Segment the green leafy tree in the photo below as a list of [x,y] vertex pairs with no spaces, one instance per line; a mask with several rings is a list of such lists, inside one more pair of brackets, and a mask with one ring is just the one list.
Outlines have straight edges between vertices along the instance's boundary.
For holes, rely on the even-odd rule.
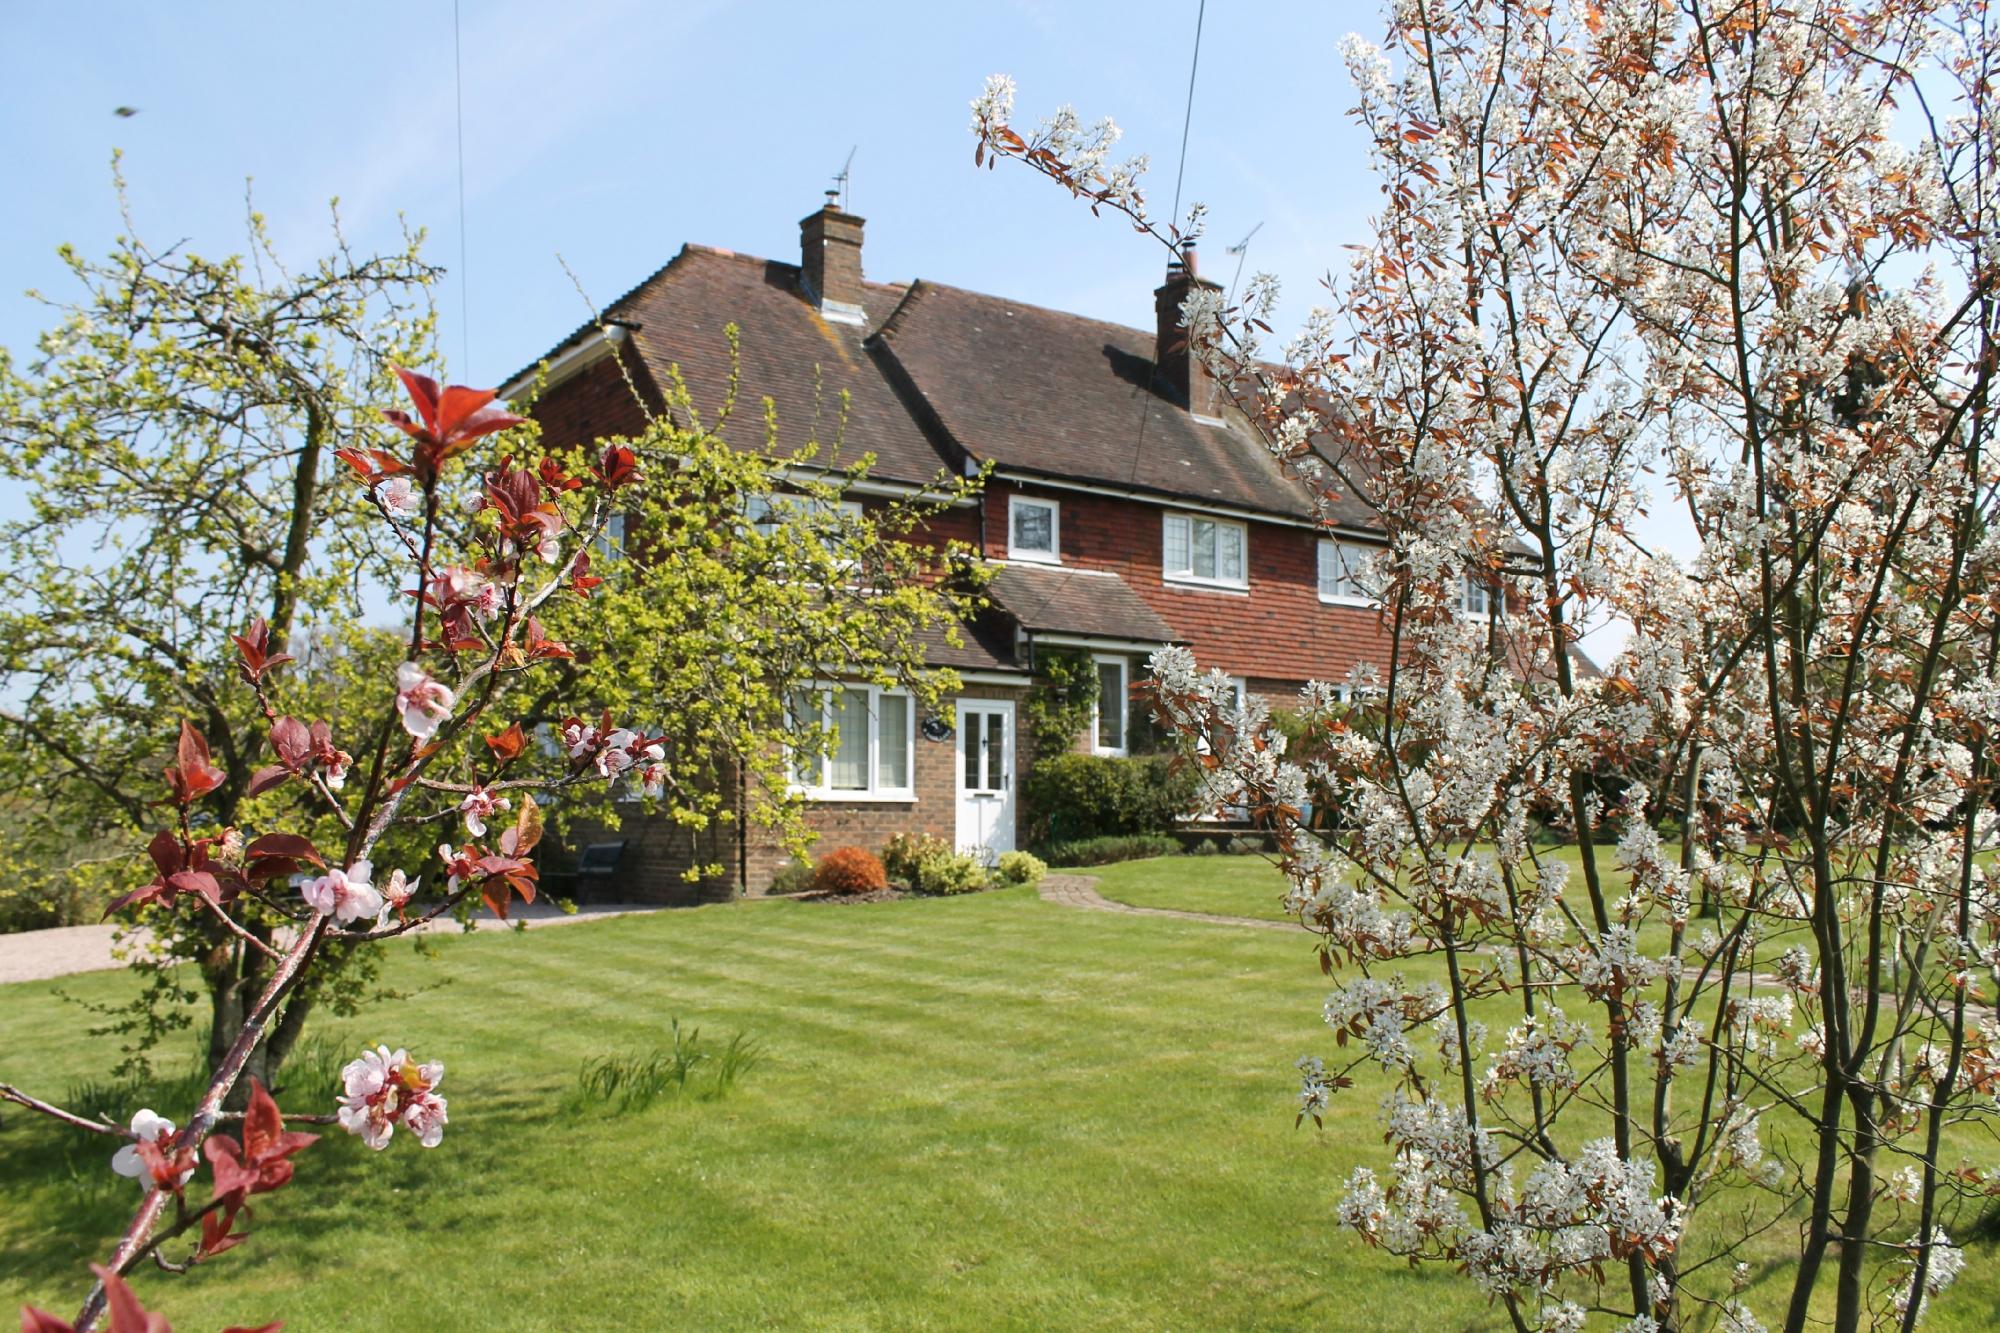
[[[434,361],[428,288],[439,272],[421,259],[418,235],[390,254],[356,255],[337,231],[331,254],[302,270],[285,266],[255,213],[249,215],[249,255],[216,259],[144,241],[130,220],[103,261],[63,248],[77,292],[48,302],[54,322],[22,364],[0,350],[0,475],[21,502],[0,531],[0,788],[10,793],[3,837],[5,915],[20,925],[96,917],[111,893],[134,887],[135,855],[159,826],[156,779],[181,718],[196,723],[229,777],[206,810],[222,826],[235,826],[252,800],[248,782],[268,724],[235,680],[230,635],[260,616],[270,625],[271,651],[302,659],[283,705],[340,729],[356,674],[378,682],[398,649],[362,619],[384,590],[390,544],[376,526],[358,523],[356,488],[332,486],[336,452],[379,436],[378,404],[395,400],[390,365]],[[185,914],[159,922],[146,997],[114,1019],[135,1055],[186,1016],[172,964],[195,962],[206,999],[212,1057],[226,1051],[271,960],[214,917]],[[302,988],[252,1069],[266,1078],[290,1047],[333,974]],[[243,928],[267,942],[276,924],[246,905]]]

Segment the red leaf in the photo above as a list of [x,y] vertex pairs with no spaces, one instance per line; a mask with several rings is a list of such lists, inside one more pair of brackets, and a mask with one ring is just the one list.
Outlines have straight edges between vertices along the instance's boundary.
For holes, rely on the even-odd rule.
[[503,765],[520,757],[526,750],[526,739],[518,720],[501,733],[484,737],[485,742]]
[[289,1183],[295,1171],[290,1156],[319,1140],[315,1134],[284,1130],[281,1111],[262,1084],[252,1076],[250,1102],[244,1117],[241,1142],[219,1134],[208,1137],[202,1147],[212,1166],[216,1199],[226,1200],[232,1212],[249,1195],[273,1191]]
[[210,752],[205,738],[185,718],[182,722],[177,748],[178,764],[166,766],[165,773],[176,804],[187,805],[219,787],[224,779],[223,773],[210,762]]
[[183,868],[185,861],[182,848],[176,836],[169,830],[161,829],[149,843],[148,852],[162,879]]
[[292,776],[291,770],[281,763],[267,766],[258,770],[253,776],[246,790],[246,795],[255,796],[281,785]]
[[251,858],[278,857],[309,861],[314,864],[324,866],[325,862],[310,840],[302,835],[278,832],[265,834],[257,838],[246,847],[246,855]]
[[618,445],[606,446],[598,464],[590,469],[592,475],[606,491],[613,491],[637,480],[636,456],[630,448]]
[[304,723],[290,716],[282,716],[272,724],[270,734],[274,751],[287,768],[295,770],[305,762],[312,750],[311,734]]
[[103,1284],[106,1292],[110,1333],[172,1333],[165,1316],[145,1311],[128,1285],[112,1269],[93,1263],[92,1268]]
[[232,1207],[204,1214],[201,1225],[202,1239],[196,1255],[201,1259],[212,1258],[234,1247],[247,1238],[243,1233],[232,1232],[238,1211]]
[[221,887],[215,875],[207,871],[195,870],[185,870],[168,877],[167,885],[177,892],[187,892],[197,894],[213,904],[219,903],[222,896]]

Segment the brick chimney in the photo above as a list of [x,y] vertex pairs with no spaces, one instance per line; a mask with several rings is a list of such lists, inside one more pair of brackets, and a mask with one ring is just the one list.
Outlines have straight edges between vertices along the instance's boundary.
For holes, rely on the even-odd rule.
[[1190,350],[1180,308],[1192,290],[1198,286],[1219,292],[1220,285],[1198,276],[1196,250],[1192,242],[1183,247],[1181,259],[1169,262],[1165,283],[1156,290],[1156,370],[1166,392],[1185,406],[1192,416],[1207,420],[1220,420],[1224,394],[1211,373]]
[[861,259],[864,219],[841,211],[838,202],[838,192],[829,190],[825,206],[801,220],[801,284],[805,294],[828,321],[865,325],[864,295]]

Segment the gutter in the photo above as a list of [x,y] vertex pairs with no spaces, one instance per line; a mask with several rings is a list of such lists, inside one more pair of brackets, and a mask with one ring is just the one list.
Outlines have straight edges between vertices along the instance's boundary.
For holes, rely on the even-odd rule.
[[602,357],[613,353],[628,340],[632,326],[624,323],[609,323],[591,332],[574,346],[552,357],[545,358],[500,387],[496,397],[505,401],[515,401],[536,383],[546,365],[545,390],[556,386]]

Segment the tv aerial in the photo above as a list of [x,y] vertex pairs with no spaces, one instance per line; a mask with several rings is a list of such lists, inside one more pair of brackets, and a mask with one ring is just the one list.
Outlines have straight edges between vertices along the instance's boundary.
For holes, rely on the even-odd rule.
[[828,193],[830,197],[837,193],[841,211],[847,211],[849,188],[851,180],[851,165],[859,144],[852,147],[840,171],[832,178],[836,189]]
[[1264,224],[1261,220],[1236,244],[1226,248],[1226,253],[1237,257],[1238,262],[1233,276],[1225,306],[1234,307],[1234,294],[1244,266],[1248,245]]

